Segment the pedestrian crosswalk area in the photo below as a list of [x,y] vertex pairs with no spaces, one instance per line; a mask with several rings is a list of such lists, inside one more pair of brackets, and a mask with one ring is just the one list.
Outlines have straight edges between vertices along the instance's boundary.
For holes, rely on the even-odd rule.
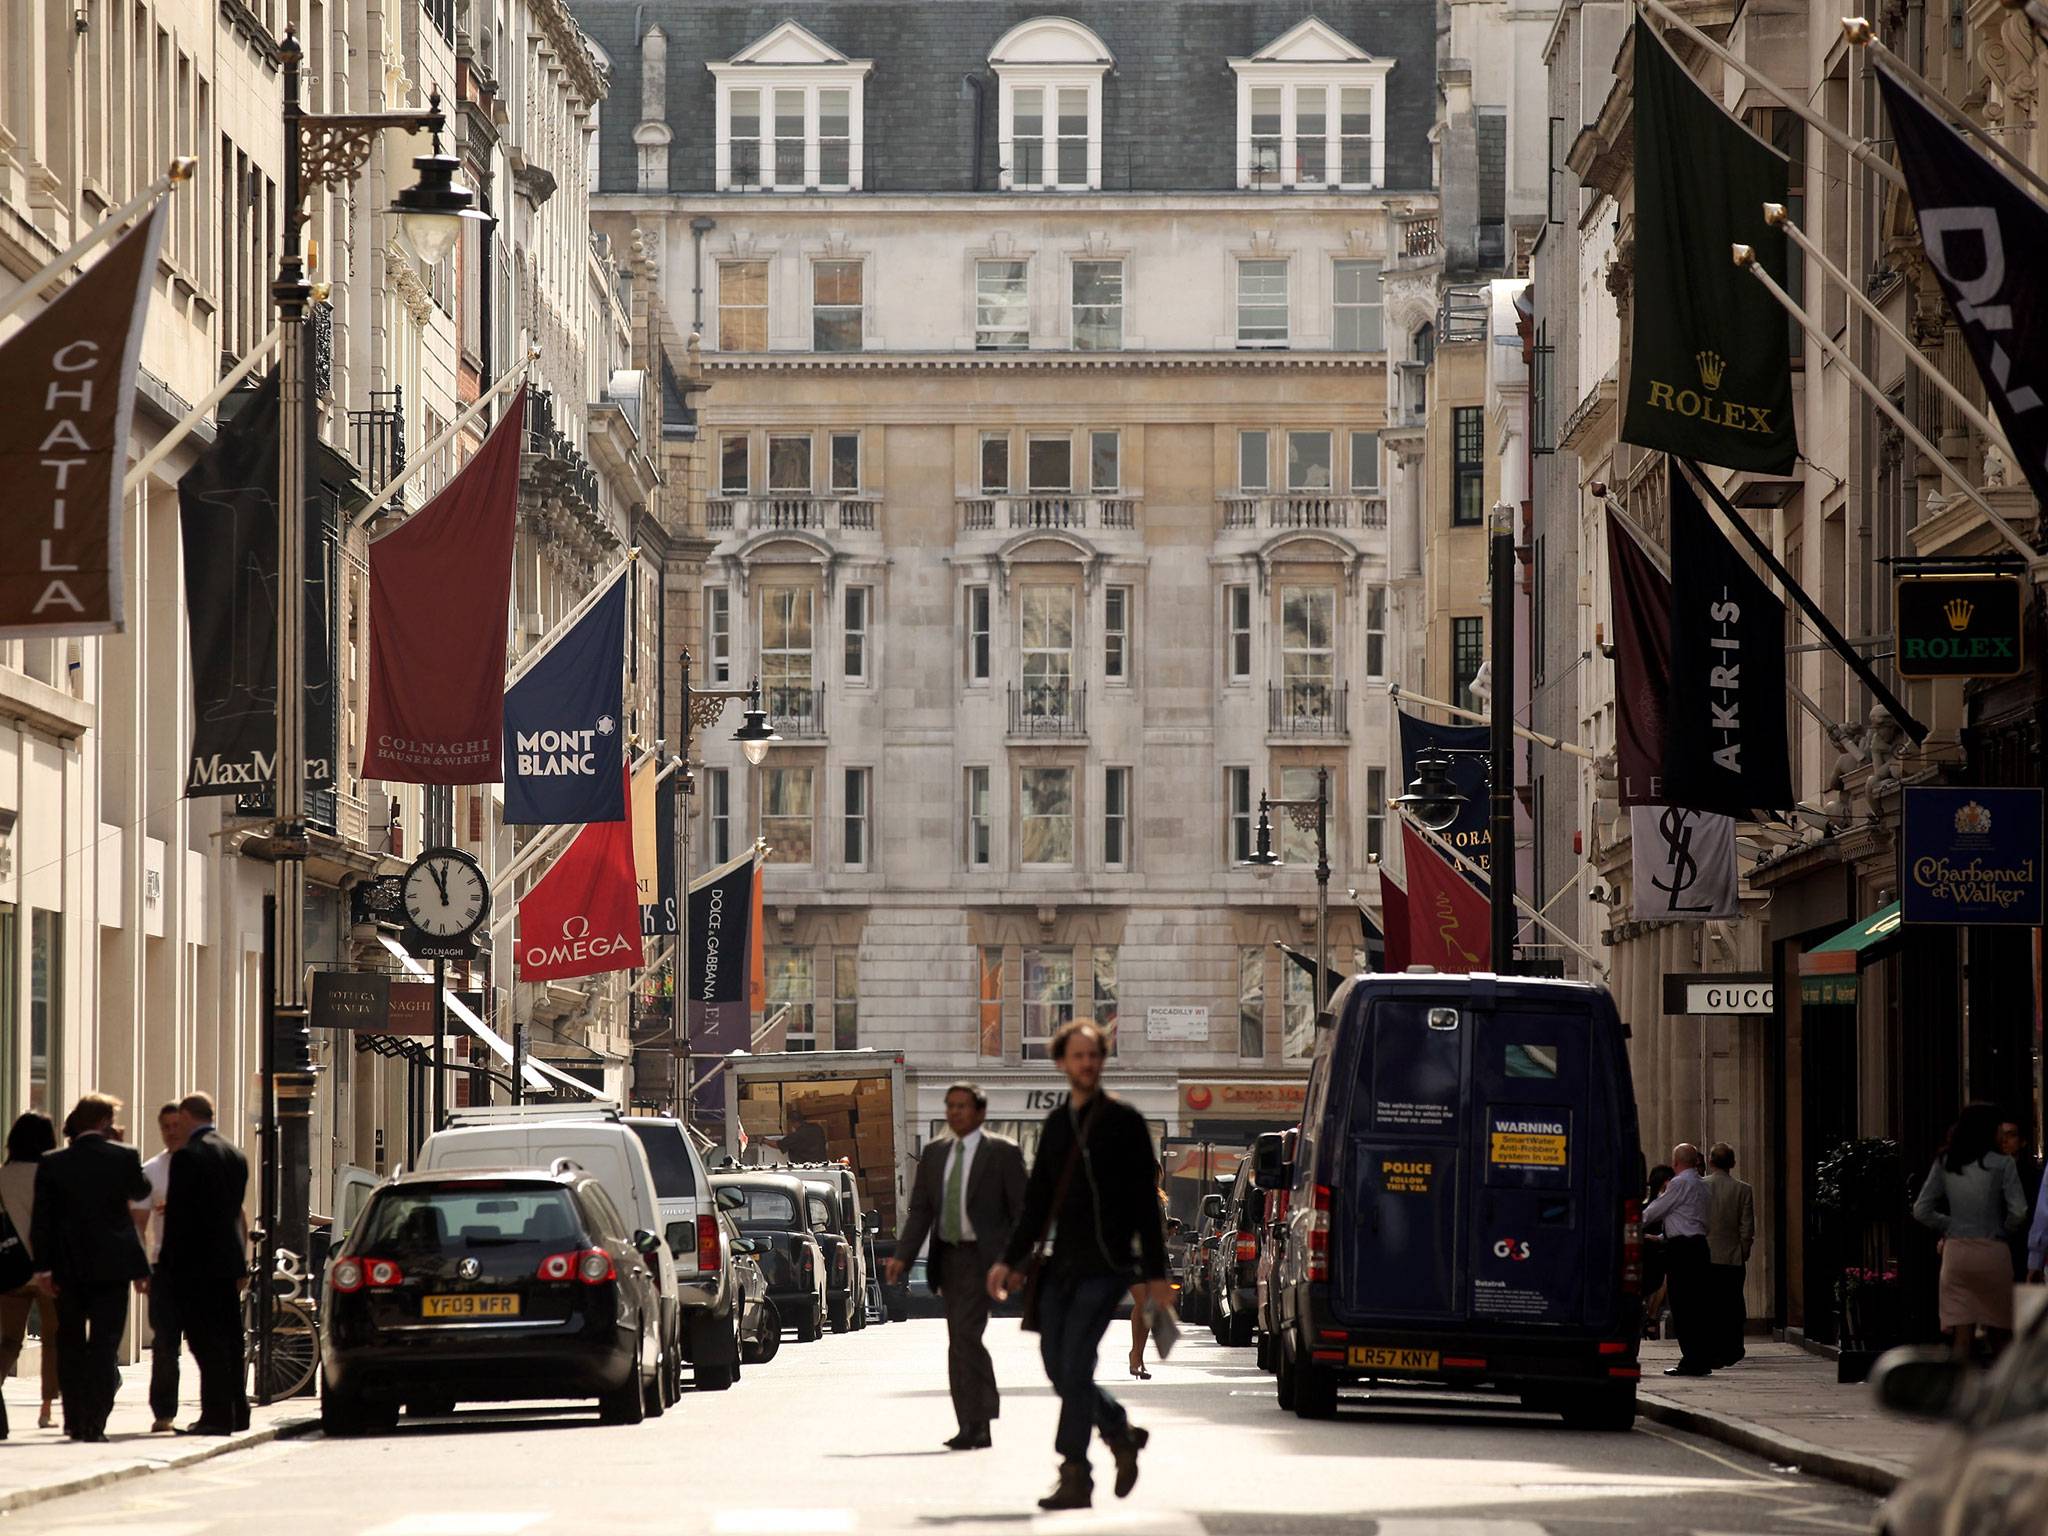
[[[1378,1518],[1370,1515],[1313,1515],[1115,1507],[1026,1518],[992,1515],[984,1526],[969,1516],[949,1517],[945,1523],[952,1536],[993,1536],[997,1532],[1035,1536],[1595,1536],[1609,1536],[1620,1528],[1612,1517],[1544,1521],[1463,1516]],[[711,1536],[808,1536],[878,1536],[922,1528],[926,1523],[912,1516],[847,1509],[740,1507],[714,1511],[709,1527]],[[1658,1536],[1789,1536],[1793,1533],[1866,1532],[1870,1522],[1859,1510],[1822,1501],[1785,1507],[1763,1522],[1714,1529],[1661,1529]],[[515,1536],[524,1526],[478,1526],[472,1529],[377,1533],[373,1536]]]

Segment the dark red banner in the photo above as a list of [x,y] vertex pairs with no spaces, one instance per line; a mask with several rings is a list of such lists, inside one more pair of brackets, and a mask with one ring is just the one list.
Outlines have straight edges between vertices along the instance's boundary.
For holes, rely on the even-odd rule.
[[1405,971],[1411,962],[1410,926],[1407,894],[1390,878],[1383,865],[1380,870],[1380,893],[1385,946],[1384,971],[1396,973]]
[[518,977],[527,982],[572,978],[637,967],[642,963],[641,925],[630,819],[587,825],[519,904]]
[[1672,585],[1624,525],[1610,511],[1606,520],[1613,619],[1613,652],[1617,708],[1617,759],[1619,800],[1623,806],[1664,805],[1665,718],[1671,679],[1671,641]]
[[1405,872],[1407,876],[1411,962],[1445,972],[1466,973],[1491,969],[1489,900],[1447,862],[1405,821],[1403,827]]
[[523,385],[479,451],[423,510],[370,545],[369,682],[363,777],[424,784],[464,785],[496,782],[502,774],[505,653],[526,393]]

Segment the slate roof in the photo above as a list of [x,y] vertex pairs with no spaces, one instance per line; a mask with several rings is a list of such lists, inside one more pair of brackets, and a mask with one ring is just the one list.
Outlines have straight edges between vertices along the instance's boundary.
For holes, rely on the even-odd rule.
[[[569,0],[574,16],[612,61],[612,87],[601,113],[601,191],[636,191],[636,153],[631,137],[641,98],[639,37],[658,23],[668,36],[669,190],[686,194],[714,190],[715,85],[705,63],[728,59],[787,20],[795,20],[847,57],[874,61],[865,89],[865,191],[883,193],[956,193],[997,188],[998,84],[986,56],[1010,28],[1041,15],[1066,15],[1097,32],[1117,59],[1104,84],[1103,191],[1226,191],[1236,189],[1236,80],[1227,59],[1250,56],[1312,14],[1372,55],[1398,61],[1388,78],[1385,172],[1388,191],[1422,191],[1430,186],[1429,130],[1435,113],[1436,3],[1428,0],[1172,0],[1059,0],[1037,6],[996,0],[792,0],[766,5],[735,0]],[[970,73],[983,81],[981,165],[973,166],[975,95],[961,84]]]

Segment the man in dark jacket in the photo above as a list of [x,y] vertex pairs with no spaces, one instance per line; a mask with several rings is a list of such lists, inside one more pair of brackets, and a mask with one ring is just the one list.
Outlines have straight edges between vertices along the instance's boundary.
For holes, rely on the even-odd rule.
[[120,1101],[99,1093],[81,1097],[64,1124],[69,1146],[46,1154],[37,1167],[30,1248],[37,1262],[37,1283],[56,1300],[59,1374],[67,1438],[79,1441],[106,1441],[105,1426],[119,1386],[118,1351],[128,1320],[129,1286],[148,1277],[148,1263],[130,1213],[130,1202],[147,1196],[150,1188],[138,1151],[111,1138]]
[[186,1137],[171,1159],[162,1241],[157,1264],[158,1282],[172,1286],[176,1311],[200,1370],[201,1414],[183,1433],[225,1435],[248,1426],[249,1412],[244,1381],[244,1344],[240,1299],[248,1271],[244,1202],[249,1174],[243,1154],[217,1132],[213,1102],[207,1094],[194,1092],[180,1102]]
[[1051,1054],[1070,1084],[1068,1102],[1047,1114],[1019,1222],[1003,1259],[987,1276],[990,1296],[1007,1296],[1014,1269],[1032,1253],[1051,1223],[1055,1242],[1036,1287],[1042,1361],[1062,1405],[1054,1444],[1061,1455],[1059,1483],[1039,1506],[1048,1509],[1089,1508],[1094,1484],[1087,1454],[1091,1427],[1099,1431],[1116,1462],[1116,1496],[1127,1496],[1138,1478],[1138,1455],[1150,1438],[1094,1380],[1099,1345],[1122,1297],[1141,1281],[1143,1305],[1170,1306],[1163,1219],[1157,1193],[1159,1169],[1149,1129],[1141,1113],[1101,1091],[1107,1037],[1093,1020],[1075,1019],[1060,1027],[1051,1041]]
[[929,1236],[933,1245],[927,1269],[932,1288],[944,1300],[949,1339],[949,1382],[960,1429],[946,1447],[957,1450],[988,1448],[992,1444],[991,1425],[1001,1409],[992,1360],[982,1340],[991,1310],[985,1282],[989,1269],[1004,1254],[1022,1210],[1026,1178],[1023,1156],[1015,1142],[982,1129],[988,1100],[978,1085],[961,1081],[948,1087],[945,1102],[950,1137],[935,1140],[925,1148],[913,1183],[907,1218],[886,1269],[888,1282],[896,1285]]

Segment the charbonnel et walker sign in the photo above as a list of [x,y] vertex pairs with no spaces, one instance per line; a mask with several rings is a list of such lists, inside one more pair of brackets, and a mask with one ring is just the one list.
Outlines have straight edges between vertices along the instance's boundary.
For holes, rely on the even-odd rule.
[[2025,788],[1909,787],[1904,790],[1901,842],[1901,917],[1906,923],[2035,926],[2043,922],[2043,791]]

